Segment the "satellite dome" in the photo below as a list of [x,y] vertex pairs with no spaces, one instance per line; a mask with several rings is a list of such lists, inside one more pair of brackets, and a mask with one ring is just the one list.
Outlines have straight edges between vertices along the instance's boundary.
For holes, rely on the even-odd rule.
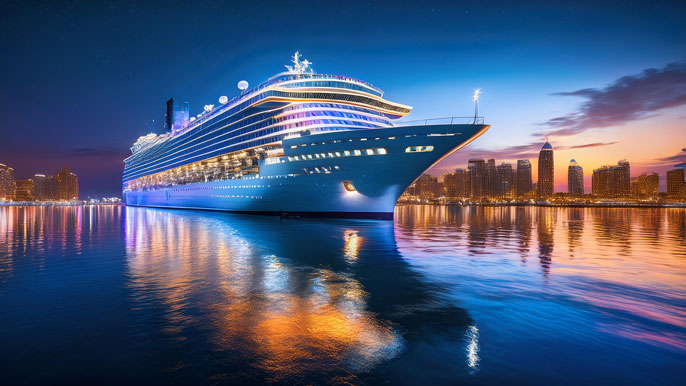
[[219,103],[222,104],[224,104],[228,103],[228,97],[226,96],[221,96],[219,99]]
[[249,86],[249,84],[247,81],[243,80],[242,80],[238,82],[237,87],[242,91],[246,90]]

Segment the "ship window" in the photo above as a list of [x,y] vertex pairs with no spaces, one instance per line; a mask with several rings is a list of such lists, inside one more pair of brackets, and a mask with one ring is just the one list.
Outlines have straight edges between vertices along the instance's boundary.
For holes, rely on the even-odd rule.
[[406,148],[405,152],[407,153],[422,152],[430,152],[434,150],[434,146],[411,146]]
[[374,154],[374,150],[372,149],[366,149],[366,154],[368,155],[372,155]]
[[341,153],[339,152],[335,152],[336,157],[341,157]]
[[362,154],[360,150],[354,150],[354,155],[356,156],[360,156]]
[[387,154],[387,152],[385,148],[377,148],[376,150],[377,154],[382,155],[383,155]]
[[350,151],[346,150],[343,152],[344,156],[349,156],[351,155]]
[[312,155],[310,154],[308,154],[307,157],[308,159],[312,159]]
[[333,158],[334,157],[333,153],[329,152],[330,153],[327,153],[330,158]]

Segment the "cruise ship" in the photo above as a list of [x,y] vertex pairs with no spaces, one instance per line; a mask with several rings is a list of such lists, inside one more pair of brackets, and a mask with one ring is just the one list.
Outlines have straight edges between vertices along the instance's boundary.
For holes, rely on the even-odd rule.
[[393,123],[410,113],[412,107],[385,100],[382,90],[366,82],[348,77],[314,73],[309,62],[296,53],[287,70],[252,88],[244,81],[239,82],[240,95],[232,99],[222,96],[217,106],[207,104],[200,115],[190,116],[188,103],[177,105],[172,98],[167,102],[166,133],[141,136],[133,145],[123,171],[123,197],[127,205],[137,206],[218,210],[245,213],[304,216],[391,219],[397,199],[421,174],[446,157],[471,142],[489,128],[479,116],[421,121],[417,123]]

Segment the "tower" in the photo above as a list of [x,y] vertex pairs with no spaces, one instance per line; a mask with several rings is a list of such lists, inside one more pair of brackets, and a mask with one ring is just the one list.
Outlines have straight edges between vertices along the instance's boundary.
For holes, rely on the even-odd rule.
[[568,167],[568,194],[575,196],[579,196],[584,194],[584,190],[583,169],[573,158]]
[[554,172],[553,149],[549,142],[547,140],[539,152],[538,169],[538,180],[537,187],[539,196],[551,196],[554,192]]

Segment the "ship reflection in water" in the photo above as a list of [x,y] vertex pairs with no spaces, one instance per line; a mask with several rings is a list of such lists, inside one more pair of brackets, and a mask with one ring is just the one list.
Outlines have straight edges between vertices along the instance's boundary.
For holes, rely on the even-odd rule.
[[263,382],[314,384],[352,384],[388,382],[392,384],[518,383],[533,384],[678,384],[684,375],[686,315],[686,210],[672,209],[397,206],[395,223],[382,221],[326,220],[293,220],[222,213],[104,206],[100,207],[0,207],[0,371],[10,383],[178,383],[253,384]]

